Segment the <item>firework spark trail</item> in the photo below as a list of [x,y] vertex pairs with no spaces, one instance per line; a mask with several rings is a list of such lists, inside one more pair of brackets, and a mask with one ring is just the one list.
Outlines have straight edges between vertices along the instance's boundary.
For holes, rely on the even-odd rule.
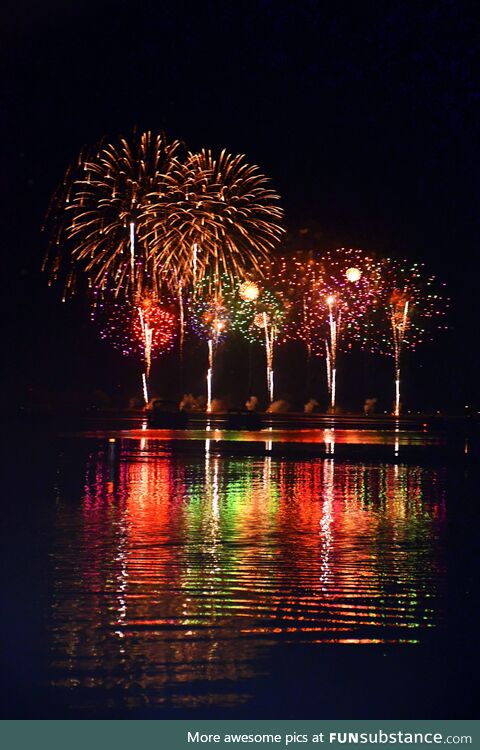
[[141,306],[137,307],[143,339],[143,346],[146,369],[146,376],[148,381],[150,374],[152,356],[153,329],[145,318],[145,316]]
[[408,318],[408,311],[409,303],[407,299],[403,304],[403,311],[398,320],[398,313],[393,304],[391,308],[391,322],[393,335],[394,349],[395,379],[395,393],[394,414],[396,417],[400,416],[400,361],[401,351],[407,328]]
[[[302,311],[303,323],[306,329],[308,325],[308,318],[307,301],[305,296],[302,301]],[[307,352],[307,359],[310,360],[312,356],[313,350],[311,336],[307,335],[305,343]]]
[[402,346],[404,342],[407,329],[409,304],[408,300],[397,302],[392,300],[391,307],[391,316],[390,316],[392,331],[394,359],[395,381],[395,395],[393,412],[396,417],[400,416],[401,403],[400,400],[400,391],[401,375],[400,366]]
[[213,364],[213,339],[208,339],[208,359],[207,382],[207,412],[210,413],[212,405],[212,386]]
[[[327,302],[329,313],[329,339],[327,339],[327,362],[329,370],[327,373],[327,378],[329,387],[330,407],[333,411],[335,408],[336,382],[336,366],[337,344],[337,314],[339,314],[338,327],[340,323],[340,313],[337,313],[334,297],[328,297]],[[335,315],[333,309],[335,305]]]
[[273,360],[273,356],[275,337],[275,324],[272,324],[269,331],[269,322],[265,310],[263,313],[263,326],[265,334],[265,342],[267,366],[267,387],[271,404],[273,403],[274,397],[274,381]]
[[207,412],[211,413],[212,401],[212,387],[213,379],[214,357],[221,336],[225,333],[227,324],[225,317],[218,317],[221,313],[221,308],[216,302],[216,307],[215,316],[211,327],[213,336],[208,339],[208,359],[207,382]]
[[326,364],[327,382],[327,386],[328,392],[330,395],[332,386],[331,377],[332,369],[330,355],[330,350],[329,346],[328,339],[325,339]]
[[193,284],[196,285],[197,283],[197,261],[198,247],[197,243],[193,243]]
[[130,224],[130,242],[131,264],[131,280],[132,288],[136,287],[135,286],[135,222],[131,221]]
[[337,306],[335,297],[330,296],[326,299],[328,307],[328,322],[329,336],[326,340],[327,383],[330,401],[330,409],[334,412],[336,405],[336,368],[338,340],[341,328],[342,311]]
[[177,293],[179,313],[179,348],[180,370],[180,385],[183,386],[183,365],[184,351],[185,329],[185,314],[184,297],[183,282],[177,282]]
[[146,406],[149,402],[149,395],[147,379],[146,373],[142,373],[142,385],[143,395],[145,404]]

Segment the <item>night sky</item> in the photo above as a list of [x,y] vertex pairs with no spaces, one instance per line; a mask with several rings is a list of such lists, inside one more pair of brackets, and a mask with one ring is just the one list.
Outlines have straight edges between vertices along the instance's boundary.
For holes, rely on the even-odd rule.
[[[21,402],[33,394],[99,388],[108,392],[114,383],[133,377],[133,369],[97,338],[89,323],[84,299],[62,306],[60,289],[49,289],[40,268],[47,241],[39,230],[52,192],[81,148],[107,135],[128,134],[135,128],[165,131],[170,138],[183,138],[192,150],[204,146],[244,153],[268,175],[281,195],[291,235],[306,227],[314,247],[357,246],[393,256],[425,261],[432,272],[449,284],[452,331],[421,351],[408,368],[410,405],[463,410],[465,404],[479,404],[477,339],[479,218],[478,37],[474,3],[439,0],[435,2],[257,2],[84,1],[48,0],[37,4],[10,1],[2,4],[2,112],[3,298],[4,392]],[[173,358],[166,366],[174,373]]]

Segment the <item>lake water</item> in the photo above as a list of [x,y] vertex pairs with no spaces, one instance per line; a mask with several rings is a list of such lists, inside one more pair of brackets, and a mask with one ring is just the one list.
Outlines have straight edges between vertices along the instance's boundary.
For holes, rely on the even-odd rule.
[[476,584],[473,539],[475,469],[471,465],[401,462],[401,446],[428,442],[422,434],[380,440],[392,448],[392,460],[338,460],[331,446],[321,457],[275,454],[275,445],[287,438],[262,432],[250,438],[263,452],[228,450],[228,434],[192,433],[186,450],[166,432],[96,431],[17,442],[4,472],[7,564],[4,584],[7,676],[3,681],[4,715],[36,717],[177,717],[190,716],[414,718],[468,716],[468,683],[473,674],[468,643],[474,631],[469,615]]

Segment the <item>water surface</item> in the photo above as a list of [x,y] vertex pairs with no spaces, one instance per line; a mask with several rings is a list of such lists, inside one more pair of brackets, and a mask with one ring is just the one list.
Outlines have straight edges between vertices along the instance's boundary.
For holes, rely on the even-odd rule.
[[[435,711],[442,674],[436,660],[452,652],[462,641],[455,612],[458,562],[451,557],[460,530],[452,528],[450,505],[459,501],[461,468],[396,462],[337,461],[332,457],[300,459],[268,455],[241,455],[217,450],[215,435],[203,437],[194,455],[175,450],[166,435],[104,434],[57,438],[35,466],[37,480],[18,490],[13,515],[19,555],[24,555],[32,589],[31,605],[18,603],[26,594],[10,594],[10,607],[27,611],[22,624],[29,640],[30,677],[21,672],[24,698],[10,698],[11,713],[70,716],[269,716],[343,715],[364,717],[387,706],[397,719],[400,698],[415,716],[417,709]],[[31,532],[39,537],[29,550],[22,525],[32,510]],[[388,690],[397,705],[387,699]]]

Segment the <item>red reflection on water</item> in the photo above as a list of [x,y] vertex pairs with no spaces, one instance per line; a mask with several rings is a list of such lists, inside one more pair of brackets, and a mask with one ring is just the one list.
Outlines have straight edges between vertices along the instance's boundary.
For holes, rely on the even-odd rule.
[[83,437],[104,438],[111,436],[121,439],[160,441],[204,441],[208,439],[212,441],[242,442],[304,443],[325,445],[330,453],[334,453],[334,444],[368,445],[415,446],[444,445],[446,440],[445,435],[428,433],[424,430],[417,431],[394,429],[348,429],[336,428],[280,429],[270,428],[259,431],[228,431],[216,428],[211,430],[190,429],[185,430],[139,429],[82,432]]
[[[142,445],[121,440],[92,455],[86,473],[83,503],[79,517],[60,501],[58,523],[70,529],[71,547],[60,534],[57,564],[58,585],[55,606],[55,662],[65,681],[104,686],[114,668],[116,684],[131,689],[133,683],[141,696],[177,684],[193,684],[200,674],[205,680],[228,679],[234,683],[253,673],[257,645],[291,640],[312,643],[414,643],[441,620],[439,603],[445,568],[440,546],[445,520],[444,478],[441,470],[399,465],[336,464],[333,459],[304,461],[226,457],[213,454],[213,442],[207,444],[204,459],[160,453],[143,431]],[[72,600],[62,596],[62,591],[73,589],[79,594]],[[154,700],[163,701],[161,690]]]

